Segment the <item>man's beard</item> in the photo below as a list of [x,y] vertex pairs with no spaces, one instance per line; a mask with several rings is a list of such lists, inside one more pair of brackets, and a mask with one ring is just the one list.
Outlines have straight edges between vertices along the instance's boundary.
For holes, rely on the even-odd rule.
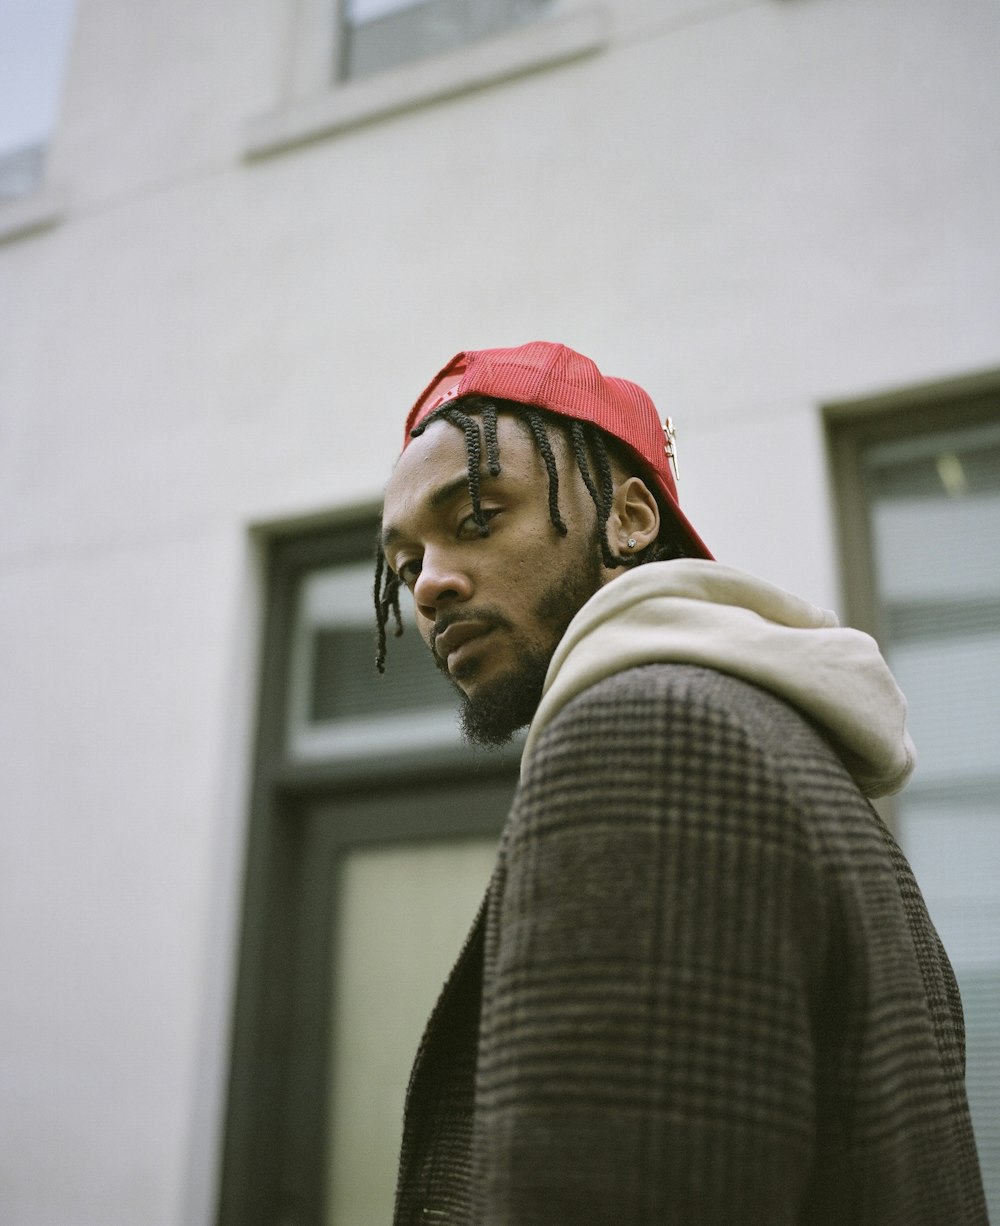
[[497,748],[508,743],[519,729],[530,723],[541,698],[545,678],[555,643],[551,650],[545,651],[538,650],[523,656],[514,669],[478,687],[472,695],[462,694],[462,704],[459,711],[459,724],[464,739],[472,745],[481,748]]
[[545,637],[543,644],[526,644],[515,666],[503,674],[477,687],[472,695],[462,694],[459,722],[464,739],[475,747],[497,748],[508,743],[518,730],[530,723],[541,699],[546,674],[554,651],[573,617],[600,585],[601,560],[594,541],[585,556],[566,570],[541,599],[535,609],[536,621]]

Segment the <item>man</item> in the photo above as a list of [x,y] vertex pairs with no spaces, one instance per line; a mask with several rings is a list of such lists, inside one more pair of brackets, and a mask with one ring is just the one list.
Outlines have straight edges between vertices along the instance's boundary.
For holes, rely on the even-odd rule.
[[785,592],[715,562],[677,504],[673,434],[644,392],[564,346],[538,342],[515,348],[460,353],[438,374],[409,413],[403,452],[387,485],[376,587],[380,667],[385,666],[387,622],[407,587],[420,633],[462,696],[464,729],[472,741],[496,745],[530,722],[521,778],[484,906],[427,1027],[408,1090],[395,1222],[488,1226],[623,1226],[666,1223],[721,1226],[963,1226],[987,1221],[965,1094],[963,1021],[954,977],[905,860],[865,797],[899,789],[914,765],[903,701],[873,641]]

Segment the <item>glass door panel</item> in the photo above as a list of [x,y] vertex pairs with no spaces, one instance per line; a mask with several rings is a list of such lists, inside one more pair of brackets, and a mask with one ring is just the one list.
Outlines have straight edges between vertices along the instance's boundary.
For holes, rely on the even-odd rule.
[[496,839],[466,839],[359,849],[346,854],[341,863],[337,903],[330,1091],[328,1222],[331,1226],[360,1226],[391,1221],[405,1087],[425,1023],[483,897],[496,856]]

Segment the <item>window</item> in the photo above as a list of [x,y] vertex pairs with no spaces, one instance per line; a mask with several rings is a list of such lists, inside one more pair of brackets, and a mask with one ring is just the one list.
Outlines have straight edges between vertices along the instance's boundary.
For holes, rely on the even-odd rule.
[[433,665],[421,640],[414,630],[390,641],[391,667],[381,679],[373,671],[372,563],[367,560],[308,569],[299,580],[290,643],[286,742],[289,754],[299,761],[346,761],[388,751],[413,752],[458,744],[452,689]]
[[500,32],[537,15],[551,0],[344,0],[342,7],[340,77],[351,78],[363,76],[457,47]]
[[1000,427],[1000,392],[980,391],[974,384],[968,391],[942,392],[929,403],[904,403],[864,417],[833,412],[830,423],[841,515],[851,620],[875,632],[908,701],[910,726],[919,761],[911,783],[893,803],[891,819],[956,971],[962,993],[967,1025],[967,1087],[992,1216],[1000,1215],[1000,897]]
[[0,204],[31,194],[42,185],[48,143],[55,127],[71,35],[76,0],[0,0]]
[[374,518],[362,518],[352,526],[272,543],[258,744],[219,1226],[269,1226],[276,1221],[346,1226],[391,1220],[405,1086],[422,1029],[485,892],[516,778],[518,749],[474,755],[460,743],[454,716],[455,698],[413,628],[391,641],[386,677],[377,677],[372,603]]
[[603,7],[576,8],[556,0],[301,0],[289,6],[291,26],[284,94],[273,111],[250,121],[246,129],[245,152],[250,157],[266,155],[317,137],[336,134],[364,123],[585,56],[602,48],[608,40],[607,15]]

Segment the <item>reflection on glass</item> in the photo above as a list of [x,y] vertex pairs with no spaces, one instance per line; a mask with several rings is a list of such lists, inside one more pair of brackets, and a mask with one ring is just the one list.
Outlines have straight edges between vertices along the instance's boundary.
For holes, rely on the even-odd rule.
[[333,972],[334,996],[330,1098],[331,1116],[327,1226],[361,1226],[391,1222],[405,1088],[423,1028],[485,892],[496,853],[496,840],[470,839],[354,850],[344,859],[339,880],[337,914],[333,918],[338,936]]

